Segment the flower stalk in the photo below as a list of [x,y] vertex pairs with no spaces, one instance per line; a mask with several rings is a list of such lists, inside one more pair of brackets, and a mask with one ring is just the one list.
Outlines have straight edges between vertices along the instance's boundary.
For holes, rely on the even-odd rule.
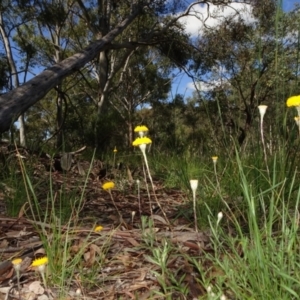
[[112,201],[113,204],[118,213],[120,218],[120,222],[123,222],[123,219],[121,214],[115,202],[111,192],[111,189],[115,187],[115,184],[114,183],[110,181],[111,182],[107,182],[102,185],[102,189],[108,192]]
[[297,117],[294,117],[295,122],[298,128],[299,138],[300,136],[300,117],[299,116],[295,116]]
[[[168,225],[170,225],[170,223],[165,212],[162,207],[156,195],[154,185],[149,166],[147,157],[146,152],[147,145],[151,144],[152,143],[151,139],[145,136],[145,134],[148,130],[149,129],[145,126],[138,126],[133,130],[138,133],[139,137],[138,137],[133,141],[132,145],[136,147],[139,147],[142,153],[144,161],[148,175],[152,188],[155,200],[159,208],[162,212],[165,219]],[[152,214],[152,209],[151,204],[150,202],[150,206],[151,216]]]
[[17,259],[13,259],[12,262],[15,272],[16,272],[17,280],[18,290],[20,294],[21,289],[20,282],[20,272],[22,261],[22,259],[20,258],[15,258]]
[[264,116],[266,112],[268,106],[264,105],[259,105],[258,107],[260,115],[260,132],[261,138],[263,149],[265,163],[268,175],[270,178],[270,173],[267,160],[267,155],[266,150],[264,137],[263,124]]
[[[141,217],[142,214],[141,204],[140,191],[140,181],[138,178],[136,181],[137,187],[138,199],[139,209],[139,213]],[[151,208],[151,205],[150,206]]]
[[217,166],[218,156],[212,156],[213,165],[214,169],[214,173],[216,180],[217,187],[217,191],[220,195],[221,197],[221,192],[220,183],[218,177],[217,170]]
[[116,159],[117,149],[115,145],[113,152],[113,169],[115,170],[116,165],[115,162],[116,164]]
[[152,188],[155,200],[158,206],[162,212],[167,223],[170,225],[170,223],[167,217],[165,212],[162,207],[156,195],[153,181],[150,170],[146,153],[146,144],[140,144],[139,147],[143,155],[144,160],[146,168],[148,175]]

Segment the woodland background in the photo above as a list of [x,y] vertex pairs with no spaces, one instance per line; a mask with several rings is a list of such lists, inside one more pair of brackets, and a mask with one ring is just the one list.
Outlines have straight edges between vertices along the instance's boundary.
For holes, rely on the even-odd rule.
[[[299,129],[295,121],[296,109],[286,107],[286,98],[299,93],[300,33],[300,5],[289,11],[283,10],[283,2],[279,0],[201,0],[0,0],[0,239],[0,296],[29,299],[84,299],[271,299],[298,299],[300,294],[299,233],[300,220]],[[152,144],[147,146],[147,154],[132,146],[135,125],[147,125]],[[47,256],[46,280],[39,282],[31,260]],[[184,94],[178,75],[185,74],[194,84],[195,91],[191,94]],[[202,25],[198,35],[189,35],[185,29],[191,17]],[[35,293],[28,286],[36,282],[46,288]],[[259,115],[258,105],[268,105],[265,117]],[[219,19],[218,25],[210,26],[209,20]],[[231,16],[224,12],[229,6],[233,7]],[[250,11],[250,17],[245,19],[245,10]],[[21,284],[15,275],[20,271]]]
[[[3,95],[20,87],[38,73],[52,67],[73,55],[80,52],[92,42],[105,37],[123,20],[134,12],[136,16],[123,31],[81,68],[74,68],[69,76],[62,76],[44,97],[35,95],[35,87],[29,92],[20,91],[28,98],[36,97],[35,104],[14,113],[11,123],[5,125],[10,131],[2,130],[2,137],[34,149],[44,148],[67,151],[84,146],[96,147],[99,154],[116,147],[125,151],[132,149],[133,131],[136,124],[144,124],[149,127],[154,149],[167,152],[171,149],[179,153],[209,153],[214,149],[226,149],[234,142],[245,147],[248,140],[259,140],[258,104],[269,105],[265,123],[268,147],[276,147],[277,138],[287,138],[287,123],[294,125],[292,120],[286,120],[283,113],[286,97],[299,92],[299,7],[286,13],[280,8],[281,1],[272,0],[260,1],[173,1],[157,0],[153,1],[75,0],[69,1],[20,0],[16,1],[0,1],[0,88]],[[253,22],[246,22],[238,10],[234,16],[225,17],[219,25],[213,28],[205,27],[197,38],[187,35],[180,17],[194,14],[193,9],[195,5],[206,5],[211,17],[230,3],[240,2],[252,8]],[[173,81],[178,68],[194,81],[196,90],[192,96],[170,93]],[[0,98],[0,108],[4,107],[7,100]],[[18,117],[18,123],[13,122]]]

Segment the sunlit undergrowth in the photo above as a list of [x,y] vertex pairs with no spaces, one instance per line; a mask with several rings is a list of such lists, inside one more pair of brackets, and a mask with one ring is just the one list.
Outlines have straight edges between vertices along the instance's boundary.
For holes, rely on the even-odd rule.
[[[105,167],[110,168],[108,176],[99,179],[99,174],[92,174],[94,156],[89,160],[90,168],[76,183],[68,172],[57,174],[49,173],[47,178],[35,174],[35,162],[26,160],[20,156],[10,157],[5,166],[1,188],[7,194],[6,208],[9,215],[29,218],[34,220],[48,260],[45,287],[56,287],[56,292],[62,300],[73,290],[78,298],[93,291],[93,296],[102,299],[264,299],[298,299],[300,291],[300,247],[299,236],[300,212],[299,140],[300,116],[291,119],[291,108],[285,115],[282,111],[285,100],[279,87],[276,93],[278,102],[272,107],[254,102],[246,108],[251,110],[252,123],[243,142],[238,141],[239,126],[234,126],[228,130],[221,104],[221,93],[202,105],[207,106],[218,101],[218,114],[213,117],[218,120],[218,128],[213,127],[214,121],[207,108],[207,123],[201,134],[209,131],[210,140],[205,136],[202,140],[202,150],[197,149],[197,143],[183,139],[179,149],[174,148],[164,152],[157,143],[149,149],[150,140],[147,126],[138,126],[134,152],[120,153],[116,148],[101,156],[106,158]],[[300,96],[289,98],[287,107],[295,106],[299,112]],[[158,135],[163,142],[167,134],[159,131]],[[262,86],[257,88],[257,95],[264,90]],[[170,195],[176,198],[176,208]],[[196,111],[201,106],[195,106],[192,111]],[[191,179],[193,183],[194,195],[191,188]],[[243,121],[242,116],[235,124]],[[263,118],[269,118],[266,125]],[[92,186],[96,192],[91,194]],[[232,112],[236,106],[232,104]],[[123,168],[118,166],[121,161]],[[214,129],[218,135],[214,136]]]
[[[17,190],[10,203],[27,203],[22,214],[44,225],[37,226],[48,260],[47,286],[56,285],[62,298],[74,285],[74,278],[79,276],[82,283],[81,289],[102,289],[115,278],[111,275],[99,281],[99,270],[105,270],[119,264],[119,258],[125,256],[129,264],[135,265],[134,256],[138,255],[143,263],[148,265],[150,278],[155,279],[157,287],[150,290],[148,299],[189,299],[194,293],[200,299],[297,299],[300,290],[299,253],[300,246],[298,237],[300,217],[299,208],[300,192],[299,177],[297,166],[299,159],[293,145],[291,149],[287,147],[268,153],[266,161],[258,142],[255,153],[235,146],[230,157],[215,152],[213,157],[196,157],[183,158],[148,152],[150,170],[152,174],[155,186],[152,191],[146,172],[133,173],[133,184],[122,186],[122,199],[137,191],[136,178],[140,179],[142,188],[148,192],[153,204],[157,203],[153,198],[153,192],[166,212],[169,223],[163,222],[168,233],[178,228],[178,220],[186,220],[182,229],[189,228],[187,234],[195,229],[209,237],[209,247],[201,247],[196,251],[187,251],[183,245],[175,245],[169,235],[161,236],[162,229],[155,217],[156,213],[141,216],[133,216],[132,226],[140,235],[139,245],[132,245],[131,250],[135,255],[130,258],[128,250],[116,249],[113,239],[114,231],[125,229],[127,215],[124,209],[113,198],[117,195],[109,189],[118,189],[119,182],[129,181],[126,172],[120,173],[113,178],[114,184],[107,184],[111,201],[110,206],[116,208],[117,226],[109,225],[108,231],[102,235],[95,235],[94,228],[97,224],[97,217],[85,237],[78,238],[74,228],[82,225],[81,213],[87,200],[85,186],[89,179],[89,173],[80,180],[80,193],[69,188],[70,177],[66,175],[59,191],[55,191],[50,172],[48,182],[34,179],[34,173],[28,170],[25,162],[19,157],[20,173],[10,179],[10,185],[15,182]],[[181,191],[181,203],[171,218],[160,191]],[[190,187],[190,179],[198,179],[198,185],[196,193],[196,214],[193,213],[192,194]],[[40,191],[41,185],[49,192],[41,198],[36,191]],[[135,164],[139,161],[143,170],[143,156],[135,155]],[[83,259],[91,250],[93,248],[93,258]],[[141,292],[136,290],[136,299],[140,298]],[[197,215],[197,227],[193,221]],[[19,201],[21,193],[23,201]],[[146,180],[149,186],[146,190]],[[101,246],[94,245],[101,242]]]

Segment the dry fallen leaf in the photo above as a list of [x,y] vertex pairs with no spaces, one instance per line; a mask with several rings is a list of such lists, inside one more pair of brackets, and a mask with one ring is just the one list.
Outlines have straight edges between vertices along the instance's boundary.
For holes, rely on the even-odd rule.
[[24,216],[26,211],[26,207],[28,206],[28,202],[25,202],[22,206],[18,214],[18,218],[20,218]]
[[36,295],[40,295],[44,294],[45,290],[41,284],[41,282],[39,281],[32,281],[34,282],[30,283],[28,287],[29,291],[35,293]]
[[0,293],[6,294],[10,291],[11,287],[0,287]]
[[6,248],[7,248],[9,244],[7,240],[5,239],[3,239],[0,243],[0,247],[1,249]]
[[49,300],[49,297],[46,295],[44,294],[39,296],[38,295],[37,300]]
[[121,255],[116,256],[116,259],[122,262],[122,264],[126,267],[132,266],[133,261],[131,256],[129,255],[125,255],[119,254]]
[[35,293],[33,292],[25,292],[27,293],[22,293],[22,299],[25,300],[36,300],[37,298]]
[[141,246],[140,245],[139,241],[138,243],[134,238],[129,238],[131,237],[127,238],[127,241],[132,245],[135,247]]
[[84,254],[84,258],[86,262],[85,266],[90,267],[95,263],[96,259],[96,253],[98,253],[98,255],[101,255],[101,251],[99,247],[97,245],[93,244],[92,243],[89,247],[89,251],[85,252]]
[[[9,279],[13,276],[14,272],[14,269],[13,269],[10,261],[9,261],[7,266],[9,266],[5,270],[5,267],[2,262],[1,267],[3,266],[4,268],[0,270],[0,282],[4,281],[5,280]],[[6,263],[5,261],[4,263]],[[10,266],[9,265],[10,262]]]

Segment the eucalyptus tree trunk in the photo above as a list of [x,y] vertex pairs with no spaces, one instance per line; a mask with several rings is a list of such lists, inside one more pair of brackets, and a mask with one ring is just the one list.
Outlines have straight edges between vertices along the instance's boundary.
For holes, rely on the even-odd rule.
[[[0,12],[0,31],[3,41],[8,63],[10,70],[12,82],[12,88],[15,89],[19,87],[20,86],[18,74],[15,62],[13,55],[11,46],[8,34],[6,32],[3,16],[2,12]],[[26,147],[25,129],[25,125],[24,114],[22,114],[18,117],[19,125],[19,134],[20,141],[19,141],[21,146]]]
[[130,25],[143,9],[143,6],[137,5],[133,9],[130,15],[121,22],[113,29],[101,39],[93,42],[87,47],[81,51],[47,69],[24,84],[8,93],[0,96],[0,132],[4,132],[9,129],[12,122],[13,122],[23,113],[29,108],[41,99],[53,88],[59,84],[63,79],[72,74],[94,59],[101,52],[107,50],[111,47],[111,42]]
[[[96,150],[98,147],[98,133],[100,129],[98,123],[100,116],[103,104],[106,99],[105,87],[109,84],[108,80],[109,72],[109,68],[108,49],[99,53],[98,61],[96,69],[97,69],[98,81],[98,90],[97,109],[97,113],[94,132],[95,132],[95,144]],[[99,17],[98,32],[98,38],[103,38],[109,31],[111,11],[111,0],[98,0],[98,13]]]

